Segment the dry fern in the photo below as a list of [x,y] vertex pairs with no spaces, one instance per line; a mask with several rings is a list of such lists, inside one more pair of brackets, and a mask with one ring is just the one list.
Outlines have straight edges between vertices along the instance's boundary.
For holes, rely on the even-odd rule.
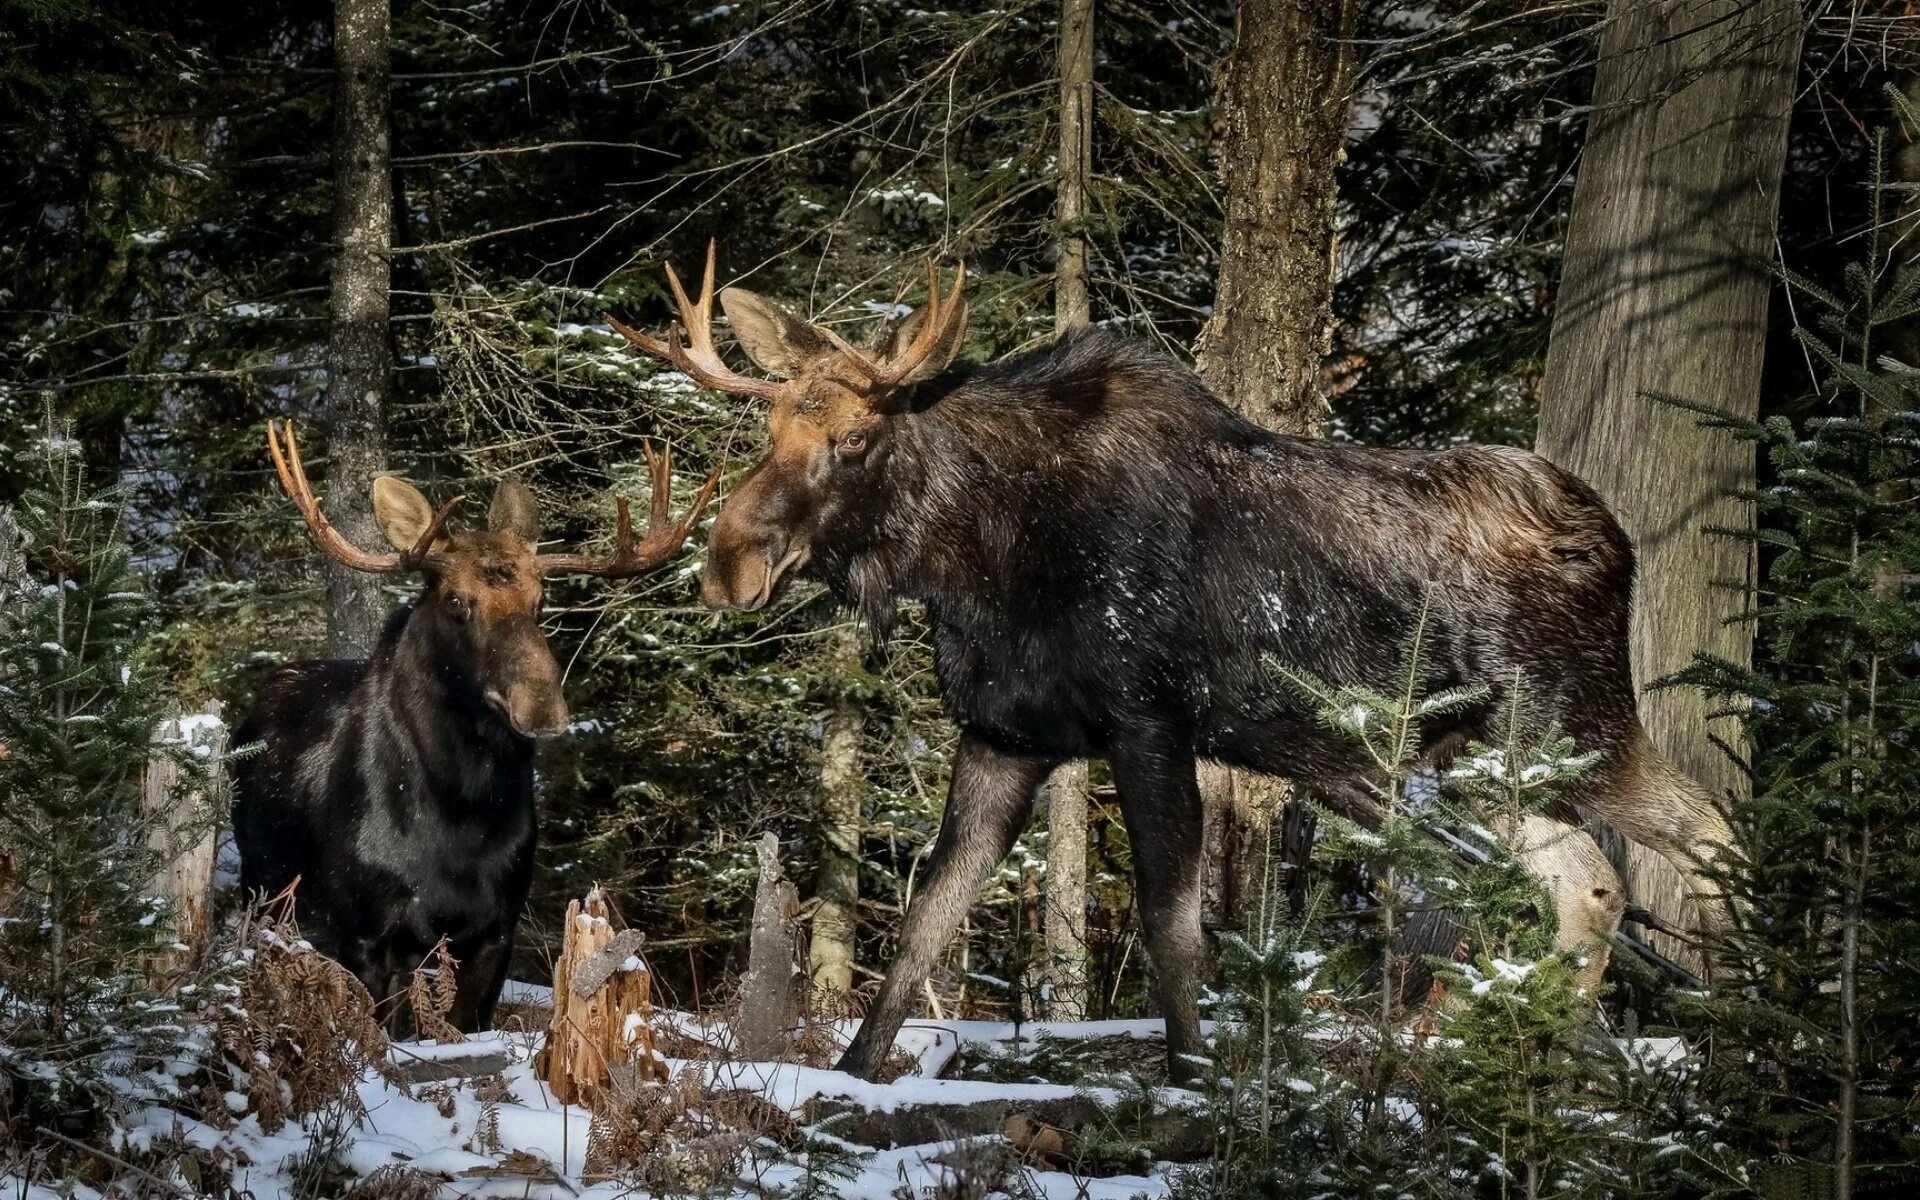
[[355,1182],[353,1186],[342,1195],[342,1200],[436,1200],[444,1186],[450,1181],[446,1175],[403,1165],[388,1165],[380,1168]]
[[635,1188],[663,1192],[698,1192],[735,1178],[748,1148],[766,1138],[792,1149],[802,1141],[801,1128],[787,1112],[755,1093],[737,1089],[711,1090],[701,1070],[690,1068],[666,1082],[639,1079],[636,1073],[628,1073],[599,1096],[590,1129],[586,1165],[587,1178],[617,1180]]
[[429,1038],[441,1044],[459,1043],[465,1040],[464,1034],[447,1019],[457,998],[457,964],[450,952],[448,940],[443,935],[429,956],[435,973],[429,978],[424,967],[413,970],[407,990],[408,1004],[411,1011],[415,1036]]
[[215,1031],[236,1091],[242,1092],[265,1132],[276,1132],[287,1120],[315,1112],[330,1103],[343,1103],[360,1114],[357,1084],[370,1071],[402,1087],[388,1060],[388,1040],[375,1015],[373,998],[353,974],[303,941],[290,919],[262,918],[243,927],[236,996],[218,1014]]

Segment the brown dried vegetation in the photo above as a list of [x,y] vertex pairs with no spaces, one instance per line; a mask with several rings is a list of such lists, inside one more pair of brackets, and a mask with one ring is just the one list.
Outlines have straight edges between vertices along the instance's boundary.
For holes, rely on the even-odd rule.
[[242,1092],[265,1132],[274,1133],[288,1120],[312,1113],[331,1103],[343,1103],[357,1115],[360,1111],[357,1082],[369,1070],[404,1088],[388,1062],[388,1039],[377,1018],[371,995],[353,974],[303,941],[290,918],[262,917],[242,929],[240,939],[247,961],[239,974],[235,1001],[222,1007],[216,1022],[216,1040],[228,1065],[234,1090]]
[[621,1071],[598,1096],[590,1129],[585,1172],[587,1179],[616,1179],[637,1188],[667,1192],[696,1192],[736,1177],[748,1147],[765,1138],[790,1148],[800,1144],[801,1130],[790,1114],[755,1093],[736,1089],[713,1090],[700,1068],[688,1068],[666,1082],[639,1078],[635,1071]]
[[442,936],[429,956],[435,972],[430,979],[423,966],[413,971],[407,990],[408,1005],[411,1011],[415,1036],[429,1038],[443,1045],[464,1042],[465,1035],[447,1019],[457,999],[457,965],[451,954],[448,939]]

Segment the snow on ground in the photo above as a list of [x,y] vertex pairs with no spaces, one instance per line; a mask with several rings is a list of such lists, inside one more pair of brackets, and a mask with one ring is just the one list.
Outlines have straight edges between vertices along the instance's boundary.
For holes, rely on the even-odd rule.
[[[362,1177],[387,1166],[409,1167],[444,1178],[441,1197],[513,1197],[523,1200],[647,1198],[628,1181],[584,1181],[590,1112],[556,1103],[533,1068],[542,1033],[493,1031],[452,1046],[419,1041],[395,1043],[391,1060],[418,1073],[436,1063],[487,1060],[487,1073],[402,1088],[370,1074],[357,1085],[365,1117],[345,1130],[338,1158],[349,1172]],[[945,1078],[966,1045],[1008,1055],[1050,1039],[1160,1040],[1165,1034],[1158,1020],[1063,1023],[915,1020],[905,1026],[896,1044],[913,1062],[908,1072],[890,1083],[870,1083],[839,1072],[793,1063],[727,1061],[728,1028],[685,1013],[662,1011],[655,1014],[655,1031],[677,1050],[716,1050],[714,1062],[666,1058],[670,1073],[699,1072],[709,1096],[744,1090],[797,1117],[814,1101],[876,1115],[929,1106],[985,1105],[1015,1113],[1062,1100],[1112,1104],[1123,1097],[1108,1088]],[[253,1115],[224,1130],[158,1107],[134,1116],[115,1151],[145,1155],[179,1142],[223,1154],[234,1165],[233,1190],[263,1200],[296,1200],[298,1171],[325,1119],[314,1115],[269,1135]],[[876,1150],[834,1137],[830,1121],[809,1130],[814,1141],[839,1147],[838,1177],[823,1192],[853,1200],[932,1196],[966,1156],[1006,1145],[997,1132]],[[1126,1200],[1167,1196],[1167,1163],[1149,1174],[1087,1179],[1056,1171],[1019,1167],[1021,1194],[1056,1200]],[[737,1197],[773,1197],[797,1191],[815,1168],[806,1154],[761,1142],[746,1155]],[[1641,1039],[1622,1047],[1651,1070],[1688,1056],[1679,1039]],[[0,1175],[0,1194],[27,1200],[56,1200],[61,1194]],[[513,1005],[546,1005],[548,989],[515,983],[502,998]],[[1166,1110],[1198,1104],[1195,1093],[1165,1087],[1155,1097]],[[822,1028],[843,1046],[859,1023],[844,1020]],[[72,1194],[90,1200],[98,1194],[82,1186]],[[929,1129],[924,1120],[900,1127]]]
[[[367,1116],[347,1132],[340,1159],[357,1176],[396,1164],[446,1176],[442,1197],[514,1197],[518,1200],[645,1198],[629,1182],[583,1182],[590,1118],[587,1110],[556,1104],[533,1068],[542,1037],[536,1033],[492,1032],[447,1047],[428,1042],[395,1043],[395,1063],[426,1063],[496,1055],[510,1064],[489,1087],[492,1101],[475,1095],[476,1079],[414,1084],[406,1091],[370,1075],[358,1087]],[[938,1078],[965,1044],[1026,1042],[1036,1038],[1161,1038],[1158,1020],[1059,1024],[924,1020],[910,1023],[896,1044],[915,1060],[911,1071],[889,1084],[870,1083],[839,1072],[789,1063],[666,1061],[670,1072],[703,1071],[712,1089],[747,1089],[794,1115],[813,1099],[832,1100],[881,1114],[916,1105],[1002,1103],[1009,1107],[1075,1098],[1118,1099],[1102,1089]],[[157,1107],[135,1117],[119,1150],[146,1152],[176,1140],[204,1149],[225,1151],[235,1162],[233,1188],[262,1200],[294,1200],[298,1162],[309,1150],[314,1116],[268,1135],[252,1115],[225,1131]],[[953,1172],[946,1160],[1004,1141],[996,1134],[877,1150],[848,1143],[817,1129],[814,1135],[853,1154],[848,1175],[825,1190],[848,1200],[893,1200],[901,1195],[928,1196]],[[1163,1174],[1086,1179],[1058,1171],[1021,1169],[1022,1181],[1032,1195],[1061,1200],[1127,1200],[1168,1194]],[[803,1183],[809,1168],[804,1154],[775,1152],[750,1153],[738,1196],[776,1196]],[[724,1042],[725,1032],[686,1014],[661,1012],[656,1025],[706,1042]],[[513,984],[503,1000],[530,1005],[547,1000],[545,989]],[[55,1193],[6,1182],[0,1190],[32,1200],[53,1200]],[[1193,1103],[1193,1094],[1167,1088],[1169,1106]],[[859,1023],[836,1022],[831,1031],[844,1043]],[[497,1127],[497,1143],[487,1142],[487,1127]]]

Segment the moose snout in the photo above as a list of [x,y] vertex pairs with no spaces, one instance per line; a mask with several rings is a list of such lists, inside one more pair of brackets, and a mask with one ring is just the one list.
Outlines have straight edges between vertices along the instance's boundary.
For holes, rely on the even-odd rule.
[[556,687],[550,689],[522,686],[510,686],[506,689],[488,688],[484,694],[486,700],[517,734],[532,739],[544,739],[557,736],[565,732],[570,722],[570,710]]
[[514,731],[525,738],[547,738],[566,732],[571,717],[562,689],[559,667],[532,617],[510,621],[494,645],[488,674],[482,690],[485,700]]
[[766,559],[759,553],[732,555],[727,561],[711,560],[702,575],[700,593],[701,602],[711,609],[750,611],[762,606],[766,600],[764,584]]

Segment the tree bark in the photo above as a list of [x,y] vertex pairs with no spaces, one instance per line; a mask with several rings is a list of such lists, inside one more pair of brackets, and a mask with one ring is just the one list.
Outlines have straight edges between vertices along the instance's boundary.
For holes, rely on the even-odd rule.
[[[1886,268],[1920,260],[1920,127],[1908,120],[1909,115],[1920,117],[1920,70],[1907,73],[1899,86],[1907,104],[1904,110],[1896,108],[1889,116],[1891,152],[1888,175],[1897,190],[1892,193],[1893,231]],[[1920,367],[1920,316],[1916,316],[1890,326],[1882,337],[1888,354],[1909,366]]]
[[1090,1012],[1086,906],[1086,871],[1089,785],[1087,763],[1079,760],[1057,768],[1048,782],[1048,846],[1044,901],[1044,1016],[1053,1021],[1084,1021]]
[[748,968],[740,982],[740,1013],[736,1027],[738,1055],[745,1060],[764,1061],[782,1058],[789,1046],[793,1009],[796,948],[793,923],[799,906],[794,885],[785,879],[778,857],[778,838],[770,832],[763,834],[757,847],[759,871],[750,935]]
[[[859,703],[843,687],[831,706],[824,723],[820,774],[821,802],[819,821],[821,856],[815,879],[815,906],[809,952],[813,1010],[829,1017],[849,1014],[858,919],[860,849],[864,833],[864,782],[860,770],[862,715]],[[860,651],[859,634],[850,628],[841,635],[832,657],[842,676],[859,668]]]
[[[1053,329],[1061,337],[1093,320],[1093,307],[1087,291],[1087,179],[1093,172],[1093,0],[1060,0],[1060,183],[1055,208],[1054,238],[1060,254],[1053,271]],[[1046,1016],[1053,1021],[1083,1021],[1087,1015],[1087,763],[1074,761],[1059,768],[1047,782],[1047,874],[1043,916],[1045,959],[1041,974]]]
[[1222,154],[1226,191],[1220,274],[1213,311],[1196,345],[1196,366],[1215,392],[1245,415],[1280,433],[1316,435],[1328,411],[1320,367],[1331,346],[1337,164],[1343,160],[1355,63],[1351,44],[1357,0],[1243,0],[1237,9],[1235,42],[1217,103],[1225,128]]
[[[351,541],[367,547],[382,543],[371,514],[370,481],[385,465],[385,413],[390,374],[389,324],[392,205],[389,105],[391,43],[389,0],[335,0],[334,257],[331,284],[331,323],[326,411],[329,434],[327,515]],[[327,653],[336,658],[364,657],[373,648],[387,615],[379,578],[327,561]]]
[[[163,987],[180,961],[199,949],[211,932],[211,897],[221,815],[228,808],[225,767],[213,766],[191,786],[186,786],[178,760],[165,752],[153,756],[142,777],[142,810],[148,821],[147,843],[159,856],[156,872],[149,884],[149,892],[170,902],[173,941],[186,949],[157,951],[147,962],[149,979],[157,988]],[[221,717],[221,704],[216,700],[200,712],[162,721],[153,738],[162,747],[185,746],[188,753],[207,764],[217,764],[227,751],[228,731]]]
[[[1742,664],[1751,659],[1751,627],[1726,622],[1744,609],[1753,569],[1750,544],[1711,530],[1751,526],[1751,507],[1729,494],[1755,485],[1753,445],[1699,427],[1696,417],[1648,398],[1654,390],[1751,418],[1758,409],[1775,217],[1799,52],[1801,9],[1793,0],[1612,0],[1601,36],[1591,120],[1576,187],[1545,373],[1537,448],[1594,486],[1619,517],[1638,550],[1631,646],[1634,679],[1643,687],[1707,653]],[[1641,695],[1640,714],[1659,750],[1715,793],[1736,799],[1747,792],[1747,779],[1708,738],[1738,736],[1731,721],[1710,731],[1708,701],[1692,689],[1668,688]],[[1629,845],[1620,868],[1629,896],[1674,924],[1701,927],[1680,876],[1648,850]],[[1668,938],[1655,947],[1693,968],[1699,960]]]
[[[1196,368],[1217,395],[1249,418],[1282,434],[1317,435],[1328,412],[1321,365],[1331,346],[1338,164],[1343,160],[1355,64],[1352,43],[1358,0],[1242,0],[1237,9],[1235,41],[1215,103],[1225,131],[1220,155],[1226,187],[1220,274],[1213,309],[1196,345]],[[1210,867],[1205,920],[1213,928],[1236,927],[1261,889],[1253,877],[1256,822],[1270,818],[1287,790],[1283,781],[1203,765],[1200,780],[1207,816],[1206,842]]]
[[1087,221],[1093,114],[1094,20],[1093,0],[1061,0],[1057,69],[1060,79],[1058,177],[1056,216],[1057,265],[1055,275],[1056,333],[1062,333],[1088,325],[1091,319],[1088,283]]

